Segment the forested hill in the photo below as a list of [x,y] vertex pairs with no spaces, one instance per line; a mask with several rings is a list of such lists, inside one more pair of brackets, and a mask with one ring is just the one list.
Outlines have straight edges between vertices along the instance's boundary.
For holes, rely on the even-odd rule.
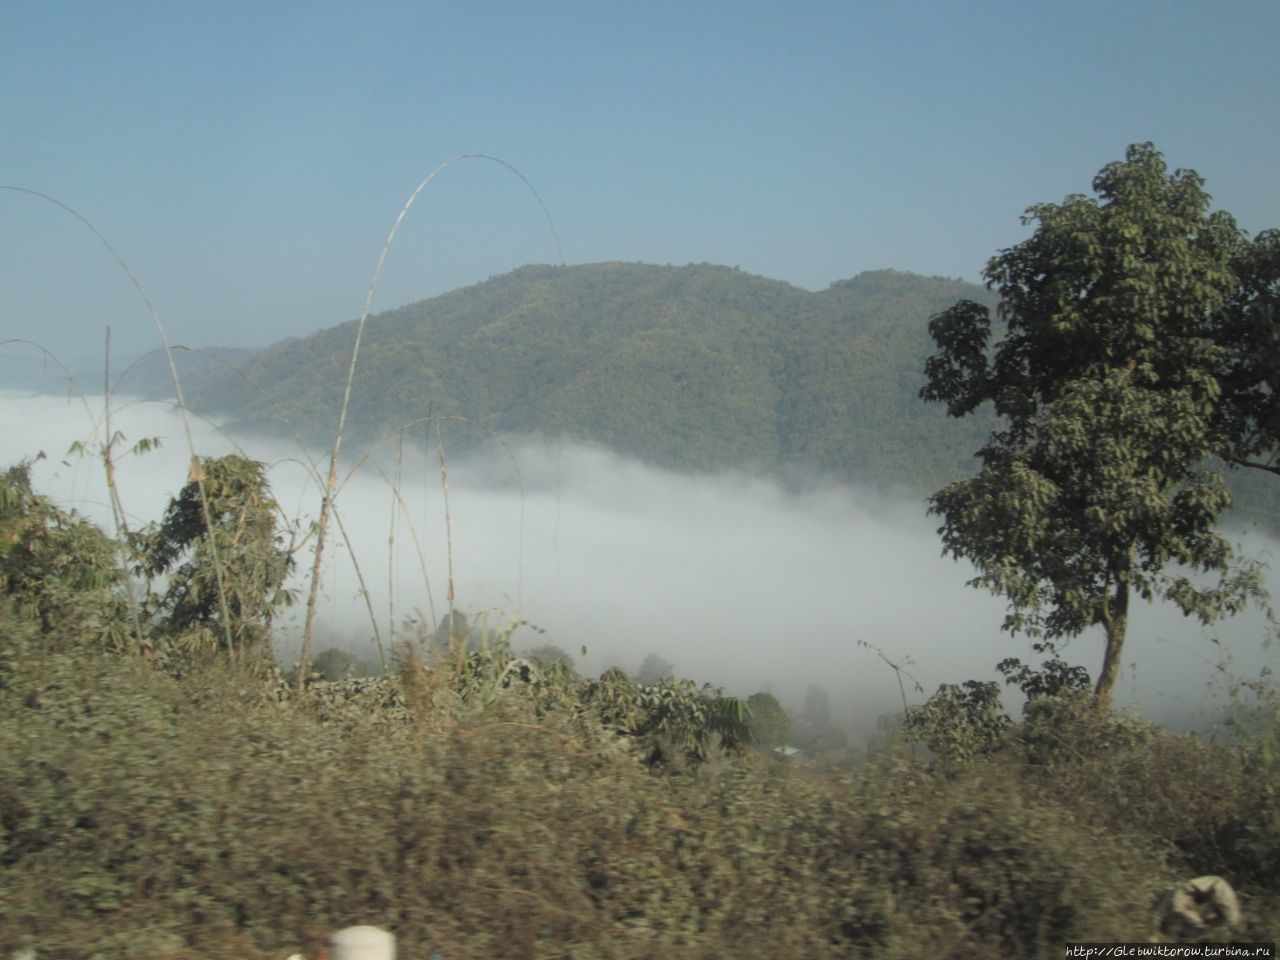
[[[954,421],[919,400],[929,316],[963,297],[991,300],[986,290],[964,282],[889,271],[869,272],[816,293],[725,267],[705,265],[678,267],[609,263],[568,267],[529,266],[477,285],[375,316],[368,322],[352,397],[349,439],[364,446],[400,423],[432,413],[461,415],[505,433],[535,432],[592,441],[659,465],[691,469],[742,468],[772,472],[791,466],[822,469],[841,477],[926,488],[970,470],[970,457],[983,435],[982,427]],[[196,393],[196,404],[259,428],[285,418],[304,437],[328,438],[336,420],[355,327],[350,323],[269,347],[244,364],[243,372],[260,390],[231,375]],[[454,427],[448,436],[455,448],[477,432]]]

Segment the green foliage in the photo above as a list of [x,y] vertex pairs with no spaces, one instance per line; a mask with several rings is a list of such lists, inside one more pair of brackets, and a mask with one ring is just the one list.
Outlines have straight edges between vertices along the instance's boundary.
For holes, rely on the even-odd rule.
[[635,740],[640,745],[646,764],[682,767],[687,764],[706,762],[717,748],[740,749],[751,742],[747,704],[741,699],[724,697],[721,691],[708,684],[700,687],[692,680],[668,677],[651,684],[632,681],[619,671],[608,671],[597,681],[586,681],[579,695],[580,700],[605,727]]
[[[1257,877],[1280,875],[1280,691],[1273,683],[1270,674],[1265,672],[1262,676],[1243,685],[1254,701],[1246,709],[1247,723],[1236,729],[1236,741],[1239,745],[1242,770],[1250,783],[1256,784],[1261,796],[1262,816],[1243,818],[1235,839],[1236,849],[1248,856]],[[1280,896],[1276,896],[1276,907],[1280,915]]]
[[[1164,846],[1171,866],[1185,876],[1215,874],[1231,877],[1234,883],[1271,885],[1280,865],[1275,772],[1257,767],[1254,746],[1241,751],[1214,748],[1190,735],[1172,733],[1126,713],[1098,709],[1091,697],[1077,690],[1028,702],[1023,722],[1012,739],[1010,760],[1022,763],[1029,783],[1048,792],[1073,796],[1076,817],[1110,821],[1116,829],[1139,833]],[[1280,921],[1280,912],[1270,922]]]
[[966,762],[988,754],[999,748],[1011,722],[1001,707],[999,686],[995,683],[970,680],[960,685],[944,684],[925,704],[908,709],[905,726],[907,734],[912,740],[923,743],[944,763]]
[[1257,467],[1274,475],[1280,473],[1280,355],[1280,231],[1272,230],[1261,233],[1253,242],[1239,245],[1232,266],[1241,283],[1228,309],[1221,316],[1216,335],[1227,360],[1220,380],[1224,395],[1215,427],[1225,439],[1223,456],[1231,465]]
[[[1030,208],[1026,220],[1037,225],[1032,238],[993,257],[984,274],[999,294],[1004,335],[990,351],[991,321],[987,307],[964,301],[934,318],[929,329],[941,352],[927,361],[924,399],[945,403],[951,416],[961,417],[989,401],[1004,424],[978,453],[983,465],[978,476],[950,484],[931,497],[931,511],[944,519],[940,530],[947,553],[973,561],[980,575],[971,582],[1009,598],[1005,628],[1057,639],[1100,625],[1106,633],[1105,657],[1096,688],[1100,701],[1110,697],[1118,672],[1131,597],[1163,596],[1205,622],[1236,611],[1261,589],[1256,571],[1234,567],[1230,544],[1213,526],[1232,501],[1222,477],[1205,465],[1222,447],[1215,429],[1227,352],[1213,341],[1219,319],[1239,294],[1240,280],[1232,268],[1243,238],[1229,215],[1209,212],[1201,178],[1187,170],[1168,175],[1161,155],[1149,144],[1131,147],[1124,162],[1107,165],[1094,181],[1097,198],[1076,197]],[[1217,576],[1219,585],[1207,588],[1170,568]]]
[[32,491],[30,461],[9,468],[0,475],[0,592],[12,600],[17,617],[37,625],[51,644],[60,645],[76,641],[122,650],[133,643],[123,592],[123,575],[117,560],[116,545],[92,523],[72,512],[63,511],[47,498]]
[[[846,957],[1059,955],[1063,939],[1114,939],[1151,929],[1150,901],[1174,879],[1209,871],[1230,876],[1248,895],[1249,936],[1261,937],[1280,917],[1277,767],[1265,737],[1219,749],[1095,706],[1075,670],[1052,659],[1036,670],[1006,662],[1003,672],[1030,697],[1019,725],[1000,715],[994,683],[944,688],[911,721],[940,755],[986,761],[929,769],[898,754],[883,755],[854,773],[785,769],[738,750],[767,717],[786,718],[774,699],[760,693],[744,704],[684,679],[643,685],[614,670],[595,680],[509,651],[517,620],[493,629],[481,618],[451,639],[453,649],[425,663],[401,649],[401,675],[313,683],[299,700],[281,677],[218,658],[200,658],[178,679],[137,659],[52,651],[35,622],[17,621],[11,604],[0,612],[0,829],[0,943],[68,957],[276,957],[355,920],[385,924],[415,956],[437,948],[450,958],[724,956],[745,942],[772,955]],[[814,729],[832,725],[830,704],[817,687],[800,714]]]
[[997,669],[1005,678],[1007,684],[1017,686],[1029,701],[1044,697],[1054,697],[1071,691],[1082,692],[1087,691],[1091,684],[1088,672],[1085,668],[1067,663],[1055,655],[1044,662],[1039,669],[1034,669],[1015,658],[1007,658],[996,665]]
[[224,607],[230,618],[229,632],[233,655],[270,656],[270,626],[281,607],[292,603],[292,594],[283,586],[293,567],[293,558],[277,528],[278,505],[271,496],[263,464],[236,454],[193,461],[193,477],[171,501],[160,523],[133,537],[139,572],[149,577],[168,576],[164,593],[151,598],[151,614],[158,618],[158,628],[179,649],[189,653],[214,651],[223,641],[228,625],[223,623]]
[[[434,414],[469,418],[502,433],[570,437],[600,444],[662,466],[688,470],[750,469],[774,473],[813,467],[828,475],[924,494],[962,476],[997,421],[983,412],[959,424],[917,400],[931,344],[925,319],[962,299],[993,307],[997,298],[972,283],[887,270],[867,272],[816,293],[715,265],[675,267],[608,263],[567,267],[533,266],[372,318],[366,328],[347,427],[348,443],[371,444],[401,423]],[[355,328],[347,324],[277,344],[246,360],[238,371],[203,379],[189,394],[197,407],[264,430],[281,430],[281,416],[305,439],[330,444]],[[1280,512],[1280,489],[1259,484],[1245,470],[1232,481],[1242,511],[1270,526]],[[489,436],[482,429],[449,430],[449,449],[459,454]],[[430,427],[416,434],[435,446]]]
[[[745,701],[724,696],[718,688],[670,676],[651,684],[631,680],[622,670],[607,670],[598,680],[579,676],[566,654],[553,644],[544,643],[518,656],[512,652],[512,638],[518,628],[529,625],[515,619],[496,629],[489,628],[486,618],[478,618],[464,631],[456,632],[450,649],[442,649],[437,640],[424,650],[411,646],[399,647],[400,681],[409,699],[430,713],[445,705],[464,711],[487,710],[514,699],[529,706],[540,717],[565,716],[596,724],[622,738],[647,765],[656,769],[687,769],[705,763],[723,751],[737,751],[751,742],[749,707]],[[452,620],[459,628],[467,622],[460,613]]]

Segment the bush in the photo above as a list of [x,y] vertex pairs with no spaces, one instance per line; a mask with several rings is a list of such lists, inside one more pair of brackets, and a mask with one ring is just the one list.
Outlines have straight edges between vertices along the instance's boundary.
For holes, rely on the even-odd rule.
[[590,712],[545,708],[536,685],[522,681],[471,703],[444,691],[431,673],[317,685],[305,701],[293,701],[280,682],[219,661],[194,666],[180,681],[129,658],[23,654],[0,693],[0,943],[68,957],[255,957],[295,950],[314,932],[363,921],[392,928],[409,956],[440,949],[447,958],[723,956],[749,942],[759,954],[833,957],[1057,955],[1063,939],[1119,939],[1146,924],[1146,903],[1170,877],[1156,846],[1068,803],[1022,787],[1015,771],[992,763],[951,771],[945,780],[901,758],[845,775],[792,771],[750,756],[701,765],[686,776],[655,775],[640,761],[634,740]]
[[970,680],[959,686],[944,683],[924,705],[910,708],[907,713],[906,732],[913,741],[922,743],[944,763],[964,762],[991,753],[1000,746],[1011,721],[1000,709],[1000,690],[996,683]]
[[90,522],[72,512],[64,511],[32,489],[29,460],[0,473],[0,593],[12,601],[11,614],[37,627],[50,645],[93,645],[123,650],[138,641],[137,631],[131,627],[124,591],[124,575],[114,542]]
[[164,592],[149,598],[150,613],[172,645],[184,655],[205,654],[224,648],[229,656],[270,657],[270,626],[282,608],[293,603],[293,594],[284,585],[295,564],[277,525],[278,506],[271,495],[264,463],[234,454],[193,460],[193,476],[169,504],[161,521],[133,536],[131,545],[138,559],[138,572],[152,578],[167,576]]
[[1165,850],[1169,866],[1184,877],[1219,873],[1235,883],[1272,883],[1280,868],[1280,844],[1276,804],[1277,770],[1264,762],[1261,753],[1251,744],[1239,750],[1216,747],[1193,735],[1172,732],[1123,712],[1099,709],[1091,695],[1075,691],[1029,702],[1010,759],[1021,765],[1029,785],[1055,796],[1070,797],[1078,816],[1089,817],[1145,837]]

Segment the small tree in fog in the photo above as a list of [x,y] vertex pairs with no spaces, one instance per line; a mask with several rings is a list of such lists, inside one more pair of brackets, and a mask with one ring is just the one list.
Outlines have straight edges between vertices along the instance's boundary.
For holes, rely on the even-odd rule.
[[813,684],[807,689],[802,710],[790,726],[790,738],[797,745],[814,754],[834,753],[846,749],[848,745],[848,737],[845,731],[836,726],[833,721],[829,696],[825,688]]
[[568,671],[573,671],[575,667],[574,659],[571,655],[556,644],[549,642],[545,642],[529,647],[523,651],[523,657],[544,666],[550,666],[556,664],[562,664]]
[[331,647],[318,654],[311,662],[311,671],[325,681],[337,681],[349,678],[367,677],[371,672],[367,663],[353,654],[339,648]]
[[656,654],[651,653],[644,660],[636,674],[636,680],[643,684],[652,685],[664,680],[672,678],[674,674],[674,666]]

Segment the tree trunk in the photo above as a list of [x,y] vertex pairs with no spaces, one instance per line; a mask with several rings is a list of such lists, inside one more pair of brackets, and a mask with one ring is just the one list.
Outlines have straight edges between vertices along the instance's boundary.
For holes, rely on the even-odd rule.
[[1104,605],[1102,621],[1105,631],[1106,646],[1102,668],[1095,687],[1095,699],[1100,708],[1110,706],[1114,687],[1118,678],[1124,641],[1126,632],[1129,595],[1128,584],[1122,581],[1116,584],[1111,603]]

